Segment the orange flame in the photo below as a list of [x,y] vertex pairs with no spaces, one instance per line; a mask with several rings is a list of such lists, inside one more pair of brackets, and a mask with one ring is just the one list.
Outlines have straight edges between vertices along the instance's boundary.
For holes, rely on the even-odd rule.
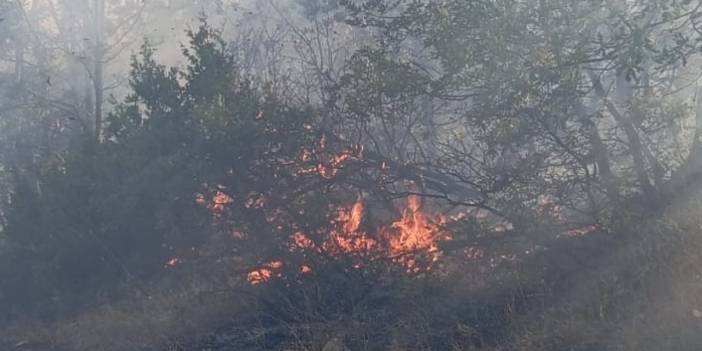
[[[388,239],[388,256],[392,258],[411,272],[417,272],[431,268],[430,265],[438,261],[440,253],[438,245],[438,241],[450,239],[450,235],[442,228],[442,224],[445,223],[445,219],[441,217],[434,219],[429,219],[421,209],[421,202],[418,196],[409,196],[407,208],[403,211],[402,216],[399,220],[391,224],[391,227],[381,230]],[[423,256],[428,258],[428,262],[421,268],[418,260],[419,256]]]
[[340,211],[337,221],[343,223],[345,232],[357,232],[359,229],[363,218],[364,206],[362,198],[359,196],[357,200],[349,211]]
[[293,234],[290,239],[290,251],[311,249],[315,246],[313,241],[307,237],[305,233],[298,231]]
[[218,190],[213,196],[211,200],[208,201],[203,194],[199,193],[195,195],[195,202],[199,205],[203,206],[209,209],[213,212],[220,212],[224,210],[226,206],[234,201],[232,197],[223,192]]
[[374,251],[377,250],[378,242],[361,229],[364,212],[364,208],[363,199],[359,196],[357,200],[350,209],[340,209],[337,216],[331,223],[339,229],[333,229],[322,247],[333,254],[345,254],[355,256],[367,256]]
[[305,148],[301,152],[298,158],[303,163],[308,164],[301,167],[297,172],[298,175],[316,175],[328,179],[334,178],[350,161],[363,159],[363,149],[362,145],[344,149],[338,153],[328,150],[326,135],[322,135],[317,146],[310,149]]
[[262,265],[261,268],[249,272],[247,276],[247,280],[250,284],[255,285],[267,282],[271,280],[275,276],[281,276],[275,272],[279,270],[283,267],[283,261],[272,261]]
[[[420,197],[410,196],[407,201],[407,207],[403,210],[399,219],[387,226],[379,226],[373,235],[366,230],[364,224],[365,208],[363,199],[360,195],[352,206],[345,208],[340,208],[330,223],[331,227],[322,236],[322,240],[318,247],[303,231],[298,231],[290,236],[289,247],[290,251],[308,251],[325,252],[332,257],[352,257],[373,260],[387,259],[401,267],[409,273],[429,272],[439,259],[441,253],[438,244],[440,240],[448,240],[452,237],[443,227],[446,221],[442,216],[429,217],[423,212]],[[261,284],[276,277],[276,270],[283,266],[281,261],[275,261],[249,273],[248,279],[251,284]],[[300,271],[305,274],[311,271],[310,266],[301,266]],[[361,268],[365,265],[357,260],[351,267]]]
[[233,199],[228,195],[220,191],[217,191],[212,200],[212,209],[216,211],[222,211],[225,207],[227,205],[233,202]]

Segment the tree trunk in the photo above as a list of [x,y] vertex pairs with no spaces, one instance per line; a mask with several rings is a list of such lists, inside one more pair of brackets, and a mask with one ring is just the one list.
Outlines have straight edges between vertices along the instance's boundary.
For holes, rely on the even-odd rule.
[[589,131],[588,138],[592,149],[590,151],[592,156],[591,160],[596,166],[599,174],[599,178],[608,198],[615,202],[619,202],[619,191],[615,177],[611,169],[611,164],[607,147],[602,139],[596,122],[592,120],[592,116],[599,110],[600,99],[596,97],[596,102],[591,104],[590,106],[586,106],[582,103],[576,107],[576,111],[582,120],[583,125],[587,127]]
[[93,85],[95,101],[94,110],[94,138],[97,143],[100,143],[102,138],[103,110],[104,90],[103,72],[104,70],[104,32],[105,10],[105,0],[95,0],[95,17],[94,21],[95,25],[94,67],[93,78]]
[[672,197],[680,194],[686,190],[691,185],[699,181],[700,176],[702,176],[702,86],[697,85],[696,98],[695,131],[688,156],[685,161],[673,174],[666,188],[667,193]]
[[19,34],[15,41],[15,58],[14,77],[15,83],[21,86],[24,80],[23,76],[24,66],[24,44],[22,38],[19,38]]
[[651,183],[646,167],[646,160],[644,146],[630,118],[622,114],[614,103],[608,98],[600,80],[591,70],[587,72],[593,84],[594,91],[602,100],[605,106],[614,119],[624,132],[626,136],[629,146],[628,150],[633,162],[633,168],[638,182],[644,195],[648,200],[655,201],[656,197],[656,190]]

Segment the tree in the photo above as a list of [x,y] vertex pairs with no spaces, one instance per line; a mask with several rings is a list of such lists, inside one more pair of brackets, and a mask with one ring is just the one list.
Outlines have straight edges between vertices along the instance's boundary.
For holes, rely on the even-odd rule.
[[[698,48],[698,4],[690,3],[649,1],[621,2],[606,7],[599,0],[573,3],[554,0],[538,2],[514,1],[499,2],[467,1],[430,2],[412,1],[388,2],[383,1],[343,2],[355,25],[378,28],[378,43],[358,52],[345,83],[350,123],[362,125],[356,134],[379,152],[401,164],[420,165],[446,175],[463,188],[475,189],[492,206],[536,203],[538,196],[555,196],[560,204],[582,214],[580,221],[603,223],[622,198],[641,196],[651,209],[665,203],[669,184],[685,161],[671,160],[669,154],[690,154],[690,137],[678,127],[691,119],[690,110],[673,108],[671,102],[681,96],[674,93],[685,84],[685,63],[694,59]],[[433,125],[438,127],[439,140],[423,137],[416,106],[424,96],[445,107],[433,113]],[[476,192],[444,187],[427,191],[433,194],[468,194],[474,198]],[[419,59],[405,54],[409,49],[422,54]],[[387,127],[407,124],[399,130]]]

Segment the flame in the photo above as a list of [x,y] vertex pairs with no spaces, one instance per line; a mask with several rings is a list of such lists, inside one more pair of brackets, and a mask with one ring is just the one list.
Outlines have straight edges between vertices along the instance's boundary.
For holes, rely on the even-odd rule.
[[313,155],[311,151],[307,149],[303,149],[300,156],[300,160],[303,162],[307,162],[313,159]]
[[197,193],[195,197],[195,201],[198,205],[205,206],[207,205],[207,201],[205,199],[204,195],[200,193]]
[[281,261],[272,261],[268,263],[265,266],[272,269],[279,269],[283,267],[283,262]]
[[363,199],[359,196],[354,204],[349,211],[340,211],[339,215],[337,219],[339,222],[344,224],[344,230],[347,232],[356,232],[359,230],[363,216],[364,208]]
[[282,261],[271,261],[264,264],[258,269],[252,271],[247,274],[247,280],[250,284],[255,285],[267,282],[271,280],[275,276],[280,276],[280,273],[276,273],[276,271],[280,270],[284,265]]
[[[420,198],[413,195],[408,198],[407,208],[402,213],[402,217],[383,231],[388,240],[388,255],[398,263],[404,266],[408,271],[415,272],[430,269],[430,265],[438,261],[440,253],[438,242],[441,240],[447,240],[451,236],[441,227],[446,220],[440,216],[435,219],[430,219],[421,209],[422,204]],[[428,258],[428,264],[422,267],[418,259],[421,256]]]
[[240,230],[236,230],[236,229],[231,232],[232,239],[233,238],[237,240],[243,240],[247,238],[247,236],[246,232]]
[[267,198],[264,194],[258,193],[251,193],[253,194],[249,194],[248,198],[244,201],[244,205],[247,209],[254,208],[258,209],[262,208],[266,205],[267,199]]
[[234,201],[233,200],[230,196],[220,191],[217,191],[212,200],[212,209],[216,211],[222,211],[225,207],[227,205]]
[[[345,255],[369,257],[376,259],[390,258],[394,262],[414,272],[431,268],[427,266],[421,267],[417,256],[429,256],[429,264],[438,261],[440,252],[438,245],[439,240],[450,240],[450,236],[441,226],[446,222],[444,218],[438,216],[434,219],[430,219],[421,209],[421,202],[418,196],[412,196],[408,198],[407,207],[403,210],[400,218],[387,227],[379,227],[376,231],[376,235],[371,235],[362,228],[362,224],[365,213],[363,198],[359,196],[354,204],[349,208],[341,208],[331,223],[333,227],[322,244],[322,249],[335,255]],[[297,232],[291,238],[291,248],[301,250],[313,248],[312,242],[302,232]]]
[[324,243],[323,248],[334,254],[339,254],[341,253],[354,256],[367,256],[378,249],[378,242],[361,229],[364,212],[364,205],[362,197],[360,195],[350,209],[341,209],[332,223],[337,229],[333,229]]
[[214,212],[220,212],[224,210],[226,206],[234,201],[232,197],[223,192],[218,190],[209,201],[204,197],[206,196],[200,193],[196,194],[195,198],[195,202],[199,205],[203,206],[209,209]]
[[261,268],[263,269],[259,269],[249,272],[247,276],[247,280],[250,284],[255,285],[267,282],[271,280],[273,274],[271,270],[265,269]]
[[[360,159],[359,154],[353,150],[345,150],[336,155],[329,155],[318,162],[312,166],[303,167],[298,171],[298,175],[317,175],[326,179],[331,179],[337,176],[340,171],[345,167],[347,163],[355,159]],[[304,149],[300,156],[300,161],[308,163],[314,159],[314,152]]]
[[337,176],[340,171],[351,161],[355,160],[359,160],[363,158],[363,145],[352,146],[337,152],[329,150],[326,135],[322,135],[317,145],[311,148],[306,148],[301,151],[298,158],[304,165],[297,171],[298,175],[306,176],[313,175],[319,176],[326,179],[331,179]]
[[166,262],[165,265],[166,268],[172,268],[179,264],[180,263],[180,259],[176,257],[173,257]]
[[593,232],[597,229],[595,225],[589,225],[581,227],[570,229],[566,231],[565,230],[564,236],[569,237],[575,237],[584,236],[589,234]]
[[[423,211],[421,200],[417,195],[409,197],[399,219],[386,226],[380,226],[371,231],[363,224],[367,213],[363,199],[360,195],[351,206],[339,209],[333,217],[329,227],[320,231],[320,242],[318,246],[305,232],[297,231],[291,235],[289,241],[289,251],[323,252],[333,258],[348,257],[355,258],[350,266],[357,269],[363,268],[368,261],[387,260],[403,268],[409,273],[429,272],[439,260],[441,254],[438,244],[440,240],[450,240],[451,236],[443,227],[447,220],[441,216],[429,216]],[[275,272],[282,267],[282,261],[273,261],[249,273],[247,278],[252,285],[266,282],[281,274]],[[302,265],[299,269],[301,273],[311,273],[311,267]]]
[[291,251],[311,249],[315,246],[313,241],[307,237],[305,233],[298,231],[293,234],[290,239],[290,247]]

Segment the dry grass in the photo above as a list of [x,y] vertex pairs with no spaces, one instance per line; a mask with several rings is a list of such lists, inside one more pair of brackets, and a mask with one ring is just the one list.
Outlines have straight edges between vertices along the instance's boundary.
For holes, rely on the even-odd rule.
[[47,349],[53,348],[70,351],[133,351],[145,349],[180,350],[180,341],[192,339],[205,334],[235,316],[241,309],[239,301],[232,293],[211,293],[190,285],[171,292],[154,290],[148,295],[142,294],[114,303],[106,304],[72,319],[66,319],[50,323],[32,322],[20,322],[0,332],[0,339],[13,344],[46,345]]
[[[287,350],[323,350],[332,336],[337,335],[356,340],[365,335],[371,350],[432,350],[431,335],[440,339],[455,338],[455,350],[527,351],[674,350],[702,351],[702,215],[702,204],[690,202],[672,207],[663,218],[630,226],[630,241],[603,259],[598,257],[596,267],[568,278],[567,291],[544,291],[542,304],[532,299],[528,311],[504,314],[504,325],[511,328],[503,341],[496,344],[471,342],[480,330],[473,330],[473,324],[462,324],[462,315],[454,314],[455,326],[438,327],[437,322],[447,320],[446,303],[454,309],[475,301],[476,295],[500,303],[497,295],[514,290],[540,277],[535,267],[519,266],[509,270],[498,278],[482,281],[465,270],[441,287],[442,296],[418,291],[413,284],[408,285],[409,291],[395,290],[395,299],[404,299],[399,310],[393,312],[391,305],[383,305],[387,314],[379,313],[375,306],[371,309],[355,308],[361,316],[346,316],[350,320],[336,321],[338,325],[312,323],[325,318],[300,318],[302,325],[296,326],[299,338],[284,343]],[[140,294],[119,302],[104,305],[78,317],[53,323],[24,322],[0,332],[0,340],[55,345],[66,351],[86,351],[191,350],[180,344],[209,334],[218,327],[247,313],[256,313],[256,306],[243,305],[244,299],[232,292],[230,285],[220,290],[210,287],[212,277],[201,272],[182,279],[191,282],[169,291],[157,284],[149,294]],[[367,325],[374,318],[388,318],[389,324]],[[312,312],[321,307],[311,304]],[[311,312],[301,309],[297,315]],[[373,338],[385,338],[383,344]],[[226,293],[211,293],[214,289]],[[313,301],[318,299],[302,294]]]
[[516,338],[507,349],[514,350],[538,351],[585,350],[589,351],[616,350],[656,351],[661,350],[702,350],[702,215],[702,204],[694,201],[674,204],[661,218],[639,223],[629,223],[629,228],[622,228],[617,234],[627,235],[627,243],[602,260],[591,273],[574,275],[569,291],[557,293],[558,303],[546,303],[544,309],[525,316],[516,324],[514,332]]

